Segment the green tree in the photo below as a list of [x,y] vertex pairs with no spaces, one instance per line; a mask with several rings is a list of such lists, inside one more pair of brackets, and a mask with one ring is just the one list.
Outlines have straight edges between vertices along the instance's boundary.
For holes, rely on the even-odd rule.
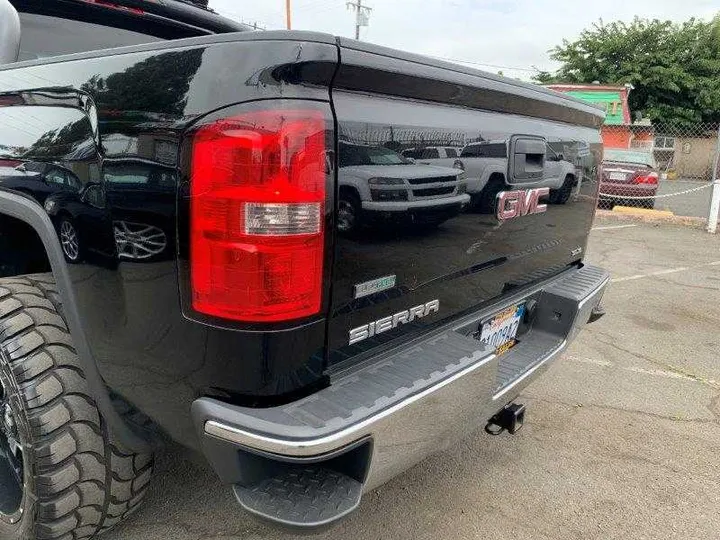
[[92,129],[87,118],[83,118],[67,124],[61,128],[52,129],[45,132],[28,148],[26,149],[22,155],[24,159],[36,159],[40,160],[47,159],[61,159],[69,155],[79,147],[83,145],[92,148],[93,141],[92,134]]
[[591,83],[598,80],[601,84],[621,85],[630,82],[635,88],[628,97],[631,111],[640,112],[657,124],[674,123],[720,122],[720,19],[720,13],[712,22],[692,19],[682,23],[636,18],[631,23],[619,22],[605,23],[601,20],[582,32],[576,41],[563,40],[562,44],[551,50],[551,58],[561,63],[560,69],[554,73],[540,71],[534,79],[541,83]]
[[132,111],[142,113],[149,112],[176,115],[183,114],[191,81],[201,64],[203,51],[198,49],[187,51],[173,51],[150,57],[135,64],[120,72],[114,73],[106,77],[95,75],[80,87],[92,96],[101,112],[116,111],[126,114]]

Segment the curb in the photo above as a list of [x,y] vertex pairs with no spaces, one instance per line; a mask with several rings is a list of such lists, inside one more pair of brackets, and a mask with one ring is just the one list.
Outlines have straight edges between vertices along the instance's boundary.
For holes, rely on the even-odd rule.
[[622,206],[615,206],[611,212],[628,215],[653,216],[660,218],[665,218],[674,217],[675,214],[671,211],[667,210],[661,210]]
[[[676,225],[684,226],[701,229],[705,229],[707,225],[707,219],[698,217],[677,216],[670,212],[646,210],[643,212],[630,212],[626,213],[599,209],[596,212],[596,218],[611,219],[618,221]],[[634,208],[631,210],[640,210]]]

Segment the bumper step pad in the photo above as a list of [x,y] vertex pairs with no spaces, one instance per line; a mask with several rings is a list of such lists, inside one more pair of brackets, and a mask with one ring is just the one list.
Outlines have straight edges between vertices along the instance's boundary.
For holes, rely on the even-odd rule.
[[588,320],[601,299],[602,294],[597,292],[602,290],[609,279],[609,274],[601,268],[586,266],[564,277],[544,289],[539,305],[539,325],[532,329],[526,338],[531,344],[521,342],[499,359],[496,386],[496,399],[504,391],[535,367],[541,365],[563,348],[567,341],[571,340]]
[[500,391],[514,382],[535,366],[543,363],[550,356],[563,346],[564,339],[550,334],[542,334],[538,332],[534,332],[532,346],[528,347],[522,342],[512,349],[511,351],[500,357],[498,365],[496,388],[496,393]]
[[354,510],[359,504],[362,493],[362,484],[346,475],[319,465],[296,466],[274,477],[265,479],[251,487],[235,485],[233,489],[237,499],[245,509],[259,517],[291,527],[304,528],[314,528],[333,522]]

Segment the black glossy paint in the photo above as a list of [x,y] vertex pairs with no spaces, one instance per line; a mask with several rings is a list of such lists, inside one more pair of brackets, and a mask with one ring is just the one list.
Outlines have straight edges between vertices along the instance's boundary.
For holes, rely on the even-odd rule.
[[[432,63],[420,64],[367,50],[342,49],[331,37],[305,33],[266,32],[197,38],[18,64],[0,70],[0,165],[12,167],[21,162],[50,163],[70,172],[80,185],[49,194],[27,193],[30,200],[45,211],[57,231],[65,220],[73,223],[81,244],[79,258],[67,260],[72,286],[66,291],[77,305],[81,329],[75,329],[76,339],[86,339],[89,354],[107,385],[157,423],[175,439],[192,446],[196,441],[189,415],[190,402],[206,394],[239,404],[261,406],[289,400],[327,383],[327,365],[387,343],[376,340],[351,349],[345,346],[349,329],[425,301],[440,298],[442,312],[422,322],[432,324],[479,305],[504,292],[576,263],[581,256],[571,250],[584,248],[597,192],[596,163],[600,151],[599,116],[586,106],[544,92]],[[448,139],[455,145],[480,137],[495,140],[521,133],[543,135],[575,161],[583,182],[566,205],[550,205],[546,213],[500,224],[492,214],[452,211],[437,228],[415,227],[414,216],[406,226],[367,229],[352,237],[327,234],[325,310],[316,317],[281,327],[231,325],[194,315],[183,300],[187,287],[187,192],[191,135],[198,124],[236,111],[241,103],[262,100],[312,100],[329,109],[331,99],[337,127],[327,129],[331,146],[344,139],[399,151],[415,140]],[[388,274],[398,275],[397,289],[359,301],[352,298],[353,284]],[[343,187],[343,170],[328,169],[329,209],[333,209],[338,186]],[[426,327],[415,325],[386,334],[395,344]],[[0,260],[23,256],[11,251],[0,254]],[[335,217],[330,212],[325,218],[332,232]]]
[[[359,234],[339,236],[336,248],[332,314],[329,327],[330,364],[355,361],[402,342],[449,318],[482,306],[503,293],[557,273],[582,260],[595,207],[598,186],[597,175],[601,144],[598,128],[600,117],[589,105],[572,104],[544,91],[495,77],[483,79],[456,66],[447,71],[436,62],[409,55],[391,56],[387,49],[350,42],[341,51],[342,64],[337,74],[333,96],[340,141],[397,151],[422,146],[464,147],[469,142],[483,141],[507,149],[515,135],[537,136],[547,140],[548,168],[559,152],[572,165],[576,183],[568,200],[562,204],[547,203],[547,212],[500,222],[491,209],[478,203],[459,215],[443,216],[439,225],[429,224],[422,213],[405,217],[401,226],[395,212],[392,221],[377,224],[378,211],[363,214],[369,225]],[[440,301],[439,312],[349,346],[349,330],[436,299]],[[367,297],[354,298],[354,285],[389,275],[396,275],[396,287]],[[546,184],[502,181],[496,187],[488,184],[484,191],[525,189]],[[354,190],[342,166],[337,170],[340,189]],[[404,176],[399,171],[414,165],[387,165],[384,177]],[[364,85],[378,93],[371,96],[349,91],[360,89]]]
[[[152,50],[109,56],[86,54],[77,58],[0,71],[0,146],[7,176],[19,174],[12,167],[21,162],[50,162],[71,172],[79,181],[79,190],[66,189],[49,196],[30,194],[45,207],[56,229],[64,218],[71,220],[79,234],[82,249],[79,261],[67,261],[83,330],[100,373],[109,387],[154,420],[174,438],[193,445],[195,438],[189,415],[190,402],[201,395],[212,395],[238,403],[259,404],[292,397],[296,392],[323,382],[325,327],[323,316],[295,330],[267,333],[232,331],[188,320],[182,313],[179,291],[185,285],[178,280],[178,228],[177,204],[187,180],[187,163],[180,154],[186,132],[207,114],[241,102],[271,99],[308,99],[329,102],[329,84],[337,63],[337,46],[302,40],[308,34],[296,33],[291,40],[252,41],[243,36],[188,39],[178,51],[160,43]],[[89,98],[89,115],[79,109],[78,93]],[[98,126],[100,147],[93,142],[93,124]],[[4,252],[0,257],[11,259],[20,254]]]

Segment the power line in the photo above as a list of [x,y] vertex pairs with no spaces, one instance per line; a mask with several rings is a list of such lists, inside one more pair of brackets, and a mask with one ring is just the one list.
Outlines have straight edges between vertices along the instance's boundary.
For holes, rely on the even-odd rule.
[[[38,133],[31,132],[23,127],[27,127],[22,121],[14,117],[12,118],[7,118],[4,120],[8,123],[6,125],[12,128],[25,133],[31,136],[35,141],[38,137]],[[7,121],[9,120],[13,120],[13,123]],[[14,124],[15,121],[18,124]]]
[[[542,71],[533,65],[531,68],[487,63],[433,55],[426,55],[434,58],[461,64],[467,64],[487,68],[503,70],[512,70],[533,73],[538,73]],[[355,13],[356,17],[355,39],[359,39],[360,35],[360,27],[369,26],[369,15],[373,8],[362,5],[363,0],[356,0],[346,2],[347,7],[352,9]],[[254,19],[256,22],[252,23],[248,23],[241,14],[229,11],[215,9],[221,14],[228,17],[238,19],[256,29],[276,29],[281,27],[274,24],[269,24],[265,21]],[[295,11],[304,11],[306,12],[321,11],[331,8],[336,0],[314,0],[307,4],[293,7]],[[274,14],[280,15],[280,12],[273,10]],[[263,26],[257,24],[258,20]]]
[[266,21],[261,19],[253,18],[251,19],[255,22],[251,23],[247,22],[243,15],[238,13],[224,10],[215,9],[216,12],[226,17],[248,25],[256,29],[260,29],[265,30],[268,28],[275,29],[279,29],[283,28],[275,24],[270,24]]
[[526,68],[514,66],[501,65],[478,62],[475,61],[461,60],[453,58],[430,55],[427,55],[437,59],[449,61],[457,63],[461,63],[493,68],[496,69],[504,69],[522,71],[528,72],[539,73],[541,70],[536,67]]
[[294,11],[306,11],[304,12],[313,11],[319,11],[331,8],[338,5],[336,0],[318,0],[320,1],[313,2],[306,4],[294,7]]

